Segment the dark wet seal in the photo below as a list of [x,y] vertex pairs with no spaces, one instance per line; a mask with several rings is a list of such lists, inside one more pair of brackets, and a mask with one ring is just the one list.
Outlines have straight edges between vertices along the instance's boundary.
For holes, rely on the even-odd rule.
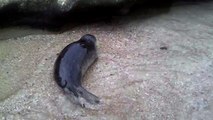
[[61,51],[55,63],[55,65],[54,76],[57,83],[66,93],[68,93],[76,98],[77,102],[83,107],[85,106],[84,103],[81,103],[81,98],[85,99],[88,102],[92,104],[98,104],[99,102],[99,98],[93,94],[89,92],[84,88],[83,88],[81,84],[82,80],[83,77],[88,68],[93,64],[98,57],[97,58],[96,43],[96,39],[93,35],[87,34],[83,36],[79,40],[68,45]]
[[165,46],[164,46],[159,48],[162,50],[167,50],[169,48]]

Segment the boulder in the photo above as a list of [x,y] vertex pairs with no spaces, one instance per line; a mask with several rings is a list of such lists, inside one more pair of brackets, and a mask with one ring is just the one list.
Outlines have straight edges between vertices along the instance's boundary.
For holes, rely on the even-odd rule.
[[83,16],[104,16],[108,14],[106,13],[115,13],[124,14],[128,12],[130,7],[135,4],[138,0],[10,0],[4,1],[6,0],[1,0],[0,3],[0,18],[1,16],[0,26],[3,27],[10,25],[28,25],[37,27],[46,26],[52,27],[56,28],[63,25],[65,23],[70,22],[70,20],[74,20],[76,17]]

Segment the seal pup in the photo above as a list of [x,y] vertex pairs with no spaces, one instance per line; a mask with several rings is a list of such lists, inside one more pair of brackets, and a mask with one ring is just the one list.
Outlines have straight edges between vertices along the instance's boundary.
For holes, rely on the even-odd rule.
[[87,34],[83,36],[79,40],[68,45],[61,51],[58,57],[55,62],[54,77],[58,85],[67,93],[74,96],[75,100],[83,107],[85,107],[85,103],[82,103],[81,98],[85,99],[88,102],[92,104],[98,104],[100,101],[98,97],[93,94],[89,92],[84,88],[83,88],[81,84],[82,80],[83,77],[88,68],[93,64],[98,57],[97,58],[96,44],[96,40],[95,36],[88,34]]

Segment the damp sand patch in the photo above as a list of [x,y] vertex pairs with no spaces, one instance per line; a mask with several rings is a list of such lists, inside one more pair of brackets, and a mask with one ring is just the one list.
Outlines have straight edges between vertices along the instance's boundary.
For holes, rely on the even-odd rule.
[[14,56],[13,55],[13,45],[11,45],[7,43],[9,41],[0,41],[0,69],[0,101],[1,101],[5,99],[14,94],[19,88],[20,90],[20,85],[18,80],[16,80],[14,69],[12,68],[11,61],[12,60]]

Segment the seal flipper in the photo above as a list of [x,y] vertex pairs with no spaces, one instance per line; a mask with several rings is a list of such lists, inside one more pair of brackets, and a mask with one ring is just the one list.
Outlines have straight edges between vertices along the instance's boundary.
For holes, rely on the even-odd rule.
[[77,91],[79,95],[80,96],[86,100],[90,103],[92,104],[96,104],[100,103],[100,99],[96,96],[93,94],[89,92],[81,86],[79,86],[78,88],[77,86]]

